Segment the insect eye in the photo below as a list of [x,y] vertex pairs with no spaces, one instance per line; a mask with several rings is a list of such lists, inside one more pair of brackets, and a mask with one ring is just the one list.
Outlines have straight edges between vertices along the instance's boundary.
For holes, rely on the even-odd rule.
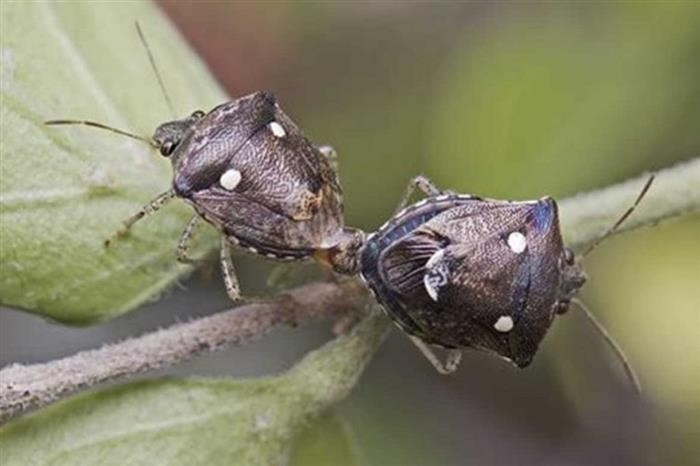
[[160,151],[162,155],[167,157],[167,156],[171,155],[175,148],[177,144],[175,142],[171,141],[165,141],[160,147]]
[[575,261],[575,256],[572,250],[571,250],[567,248],[564,251],[564,259],[567,265],[573,265]]
[[195,110],[191,115],[191,117],[199,119],[205,116],[205,112],[201,110]]

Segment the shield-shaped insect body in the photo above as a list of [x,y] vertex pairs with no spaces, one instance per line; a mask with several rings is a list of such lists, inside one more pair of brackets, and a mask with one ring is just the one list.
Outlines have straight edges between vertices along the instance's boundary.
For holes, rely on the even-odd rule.
[[[459,361],[460,350],[467,348],[495,353],[521,367],[529,365],[556,315],[566,311],[575,295],[586,281],[582,260],[563,244],[556,201],[548,197],[533,201],[517,202],[484,199],[474,196],[440,193],[426,178],[418,177],[412,186],[422,188],[430,197],[401,211],[367,239],[360,258],[361,275],[387,313],[414,341],[440,372],[452,372]],[[585,308],[587,315],[619,355],[634,383],[638,383],[620,350]],[[435,345],[451,349],[446,363],[441,363],[427,345]],[[636,206],[650,186],[651,177],[634,204],[608,232],[614,231]]]
[[174,171],[173,187],[175,194],[190,203],[199,215],[222,231],[231,241],[252,252],[279,259],[307,258],[343,231],[342,191],[338,179],[327,158],[305,137],[294,123],[282,110],[271,93],[259,92],[219,106],[206,114],[198,113],[189,118],[161,125],[155,132],[154,140],[171,160]]
[[471,348],[493,352],[523,367],[529,364],[557,312],[585,282],[585,276],[564,247],[560,235],[556,204],[550,197],[532,202],[499,202],[459,194],[431,197],[404,210],[373,235],[362,252],[362,275],[392,318],[408,333],[427,343],[449,348]]
[[[230,255],[230,246],[234,245],[252,253],[276,260],[295,260],[316,257],[342,273],[347,266],[343,263],[354,255],[345,252],[357,249],[362,241],[363,233],[344,227],[342,190],[328,150],[313,145],[279,106],[274,95],[268,92],[258,92],[220,105],[208,112],[197,111],[185,118],[164,123],[157,128],[150,143],[171,161],[173,169],[172,187],[125,221],[116,236],[125,235],[135,222],[158,209],[172,198],[181,198],[191,205],[197,214],[188,225],[178,247],[178,259],[188,263],[187,250],[199,220],[204,219],[222,233],[221,262],[227,290],[233,300],[239,297],[238,285]],[[105,128],[97,123],[60,120],[48,124],[81,123]]]

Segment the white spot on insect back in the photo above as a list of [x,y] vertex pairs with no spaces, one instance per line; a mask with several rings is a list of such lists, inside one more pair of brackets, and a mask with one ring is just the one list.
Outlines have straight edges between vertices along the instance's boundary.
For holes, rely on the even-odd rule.
[[438,302],[439,289],[447,284],[449,280],[449,270],[446,264],[442,260],[445,253],[445,249],[438,249],[428,260],[425,265],[426,272],[424,275],[423,280],[424,286],[428,294],[433,301]]
[[423,278],[424,286],[428,294],[433,301],[438,302],[438,291],[434,285],[434,281],[432,279],[430,275],[426,274]]
[[495,330],[505,333],[510,331],[513,329],[514,325],[513,319],[509,316],[500,316],[493,326]]
[[238,170],[234,169],[229,169],[221,175],[219,182],[224,189],[231,191],[237,187],[241,180],[241,174]]
[[517,254],[521,253],[526,249],[527,245],[527,241],[524,235],[518,231],[510,233],[507,240],[508,245],[513,252]]
[[271,131],[275,137],[280,138],[282,138],[286,136],[286,132],[282,125],[275,121],[271,121],[268,126]]
[[445,250],[443,249],[439,249],[432,255],[426,263],[425,266],[428,269],[430,269],[438,262],[444,257]]

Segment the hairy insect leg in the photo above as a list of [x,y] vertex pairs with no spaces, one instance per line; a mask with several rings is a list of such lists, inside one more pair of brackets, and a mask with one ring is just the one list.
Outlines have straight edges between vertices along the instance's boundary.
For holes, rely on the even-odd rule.
[[118,230],[109,238],[105,242],[105,247],[109,247],[113,241],[127,235],[134,224],[145,217],[151,215],[156,212],[172,199],[176,197],[174,190],[169,190],[169,191],[162,193],[145,205],[139,211],[122,222],[122,224]]
[[200,261],[192,259],[188,256],[192,241],[197,232],[199,227],[201,224],[201,217],[196,215],[191,218],[181,236],[177,246],[176,255],[177,261],[186,264],[194,265]]
[[394,216],[407,205],[414,192],[418,189],[428,196],[432,196],[439,195],[441,192],[431,180],[422,175],[418,175],[411,180],[408,185],[394,213]]
[[444,362],[440,360],[438,356],[435,353],[428,345],[418,338],[413,336],[409,336],[412,342],[413,342],[439,373],[445,375],[453,373],[458,368],[463,353],[459,350],[453,349],[448,350],[446,358]]
[[239,301],[241,297],[240,294],[240,288],[231,256],[231,247],[226,237],[222,237],[221,240],[220,259],[223,277],[226,291],[230,299],[235,302]]

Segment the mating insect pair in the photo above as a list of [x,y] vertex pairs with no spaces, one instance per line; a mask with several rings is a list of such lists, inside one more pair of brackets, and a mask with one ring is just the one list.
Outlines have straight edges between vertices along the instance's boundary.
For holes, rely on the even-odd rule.
[[[89,121],[55,120],[47,124],[81,124],[106,129],[147,142],[171,160],[174,173],[172,187],[125,221],[117,236],[125,234],[134,223],[177,196],[188,202],[197,212],[184,231],[177,249],[177,259],[188,263],[187,248],[199,221],[205,220],[221,232],[221,264],[228,295],[235,300],[241,295],[230,255],[231,244],[272,259],[287,260],[314,258],[331,266],[337,272],[353,275],[359,272],[388,314],[411,338],[440,372],[447,373],[456,369],[463,348],[492,352],[522,367],[528,366],[556,314],[565,312],[586,279],[581,260],[562,244],[556,202],[550,198],[527,202],[509,202],[441,192],[422,176],[415,179],[401,204],[402,209],[416,186],[429,197],[400,211],[369,238],[359,230],[344,226],[342,192],[332,161],[333,149],[313,145],[278,105],[271,93],[259,92],[219,106],[207,113],[198,111],[185,118],[160,125],[151,140]],[[622,360],[637,388],[638,382],[618,347],[582,304],[578,303]],[[428,345],[449,348],[447,362],[440,362]],[[637,200],[614,226],[611,232],[629,215],[651,184],[651,177]]]

